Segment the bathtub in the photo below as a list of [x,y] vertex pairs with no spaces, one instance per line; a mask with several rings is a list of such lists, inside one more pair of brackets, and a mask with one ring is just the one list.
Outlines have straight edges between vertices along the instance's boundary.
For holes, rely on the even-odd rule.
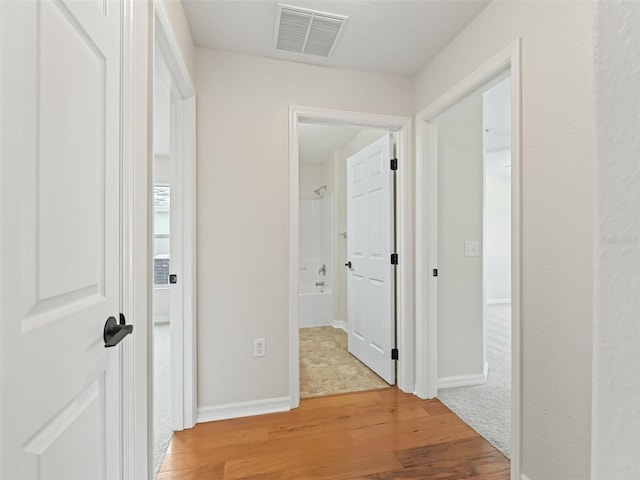
[[333,293],[331,284],[320,287],[301,285],[298,289],[298,320],[299,328],[327,326],[331,326],[333,317]]

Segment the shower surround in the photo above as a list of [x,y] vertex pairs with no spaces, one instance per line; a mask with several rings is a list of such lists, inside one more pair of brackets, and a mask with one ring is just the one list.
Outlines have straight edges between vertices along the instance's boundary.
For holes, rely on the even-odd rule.
[[300,328],[326,326],[332,325],[333,317],[334,241],[334,202],[332,193],[327,193],[321,198],[310,200],[299,200],[299,246],[298,315]]

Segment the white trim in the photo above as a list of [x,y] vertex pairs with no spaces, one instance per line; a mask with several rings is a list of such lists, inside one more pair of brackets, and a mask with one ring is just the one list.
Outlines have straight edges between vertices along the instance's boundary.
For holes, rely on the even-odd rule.
[[488,379],[488,364],[486,361],[484,365],[484,370],[482,374],[447,377],[438,379],[438,389],[452,388],[461,387],[481,385],[486,384]]
[[530,480],[529,477],[528,478],[525,474],[521,474],[521,480]]
[[487,305],[500,304],[507,304],[511,303],[512,299],[510,298],[500,298],[498,299],[487,299],[486,302]]
[[289,411],[291,402],[290,397],[281,397],[277,398],[227,404],[216,406],[204,407],[198,408],[197,423],[209,422],[214,421],[244,417]]
[[314,121],[312,123],[351,125],[386,129],[397,133],[397,149],[399,164],[397,175],[397,243],[399,251],[399,264],[397,268],[397,303],[398,307],[397,322],[398,331],[397,344],[400,354],[400,359],[397,364],[397,387],[404,392],[414,392],[414,329],[413,306],[414,302],[413,205],[412,119],[406,117],[335,110],[321,108],[290,106],[289,111],[289,299],[289,388],[292,408],[298,407],[300,402],[299,391],[299,334],[297,305],[298,265],[298,202],[298,124],[300,120]]
[[510,72],[512,97],[512,184],[511,188],[512,202],[512,399],[512,438],[511,479],[519,479],[522,459],[521,452],[521,412],[522,408],[521,365],[521,254],[522,229],[521,172],[522,167],[521,140],[521,40],[519,38],[423,110],[417,115],[416,170],[416,257],[417,261],[416,280],[416,360],[416,394],[422,398],[431,398],[435,396],[440,383],[437,378],[437,277],[432,277],[431,270],[437,266],[437,160],[437,126],[430,121],[473,91],[506,70]]
[[332,321],[332,325],[334,328],[343,330],[346,333],[348,333],[348,327],[346,322],[341,320],[337,320],[333,319]]
[[154,41],[157,41],[167,63],[169,69],[183,98],[189,98],[195,95],[195,89],[186,64],[180,52],[180,48],[171,28],[170,23],[164,2],[160,0],[153,0],[154,16],[154,32],[162,32],[163,36],[158,36],[154,34]]
[[[164,3],[158,0],[153,1],[153,39],[166,65],[174,91],[178,99],[172,102],[171,122],[175,148],[171,155],[175,154],[173,176],[174,184],[172,199],[177,214],[175,223],[179,226],[178,233],[174,232],[173,237],[180,246],[180,261],[176,262],[178,278],[177,291],[173,297],[179,297],[180,314],[176,316],[182,322],[171,322],[171,339],[172,405],[171,426],[174,431],[195,426],[197,415],[197,381],[196,370],[197,366],[196,337],[197,312],[196,295],[196,158],[195,145],[196,113],[195,90],[187,68],[170,25]],[[149,381],[152,382],[152,369],[149,369]]]
[[151,414],[148,371],[149,361],[148,341],[152,315],[149,292],[152,287],[150,267],[153,263],[150,247],[151,241],[148,231],[149,181],[148,175],[152,161],[150,143],[151,112],[149,106],[149,97],[151,90],[149,71],[151,65],[150,42],[152,32],[149,27],[151,11],[148,4],[141,2],[127,1],[124,18],[130,20],[123,24],[122,52],[124,63],[121,89],[124,107],[122,114],[122,128],[125,133],[122,149],[121,195],[123,212],[122,225],[122,288],[121,308],[127,319],[134,327],[130,341],[124,341],[122,345],[124,364],[122,372],[123,402],[123,427],[124,433],[122,478],[128,480],[149,478],[151,461],[148,454],[150,442],[148,427]]
[[[144,28],[147,10],[142,9],[136,2],[129,0],[121,3],[122,22],[121,35],[121,110],[120,133],[121,137],[120,190],[121,225],[120,310],[134,327],[134,333],[128,341],[124,341],[120,350],[121,360],[121,397],[122,453],[121,478],[131,480],[148,477],[148,461],[137,446],[149,444],[146,431],[139,429],[140,425],[147,425],[148,412],[146,398],[147,386],[146,363],[146,332],[149,323],[147,297],[138,295],[146,290],[148,265],[146,242],[142,243],[138,240],[147,236],[147,221],[138,222],[138,206],[141,199],[146,208],[146,198],[140,199],[137,193],[140,187],[146,187],[146,162],[135,162],[136,158],[146,159],[148,142],[146,122],[140,127],[141,114],[147,119],[147,83],[138,82],[139,75],[147,73],[148,53],[145,42],[140,42],[140,37],[149,34]],[[142,113],[138,110],[141,106],[145,107]]]
[[182,165],[183,169],[182,184],[183,188],[182,197],[182,212],[184,229],[182,237],[183,257],[182,265],[183,307],[183,383],[184,387],[183,408],[183,428],[191,428],[196,425],[197,409],[197,247],[196,240],[197,236],[196,197],[196,100],[193,96],[181,101],[183,133],[182,138]]

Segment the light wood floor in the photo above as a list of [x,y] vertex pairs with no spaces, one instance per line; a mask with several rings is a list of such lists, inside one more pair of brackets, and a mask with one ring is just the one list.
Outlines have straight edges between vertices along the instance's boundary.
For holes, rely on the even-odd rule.
[[157,480],[185,479],[258,479],[262,480],[291,479],[301,480],[314,479],[389,480],[393,479],[472,480],[509,480],[509,463],[506,458],[437,400],[424,401],[391,387],[378,390],[304,399],[298,409],[289,412],[200,424],[193,429],[175,433]]

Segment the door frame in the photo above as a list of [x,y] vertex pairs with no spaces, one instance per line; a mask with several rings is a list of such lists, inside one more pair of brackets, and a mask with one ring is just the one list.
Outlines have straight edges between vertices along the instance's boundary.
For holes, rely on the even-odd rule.
[[[171,241],[177,243],[179,254],[176,270],[172,265],[172,273],[179,274],[177,286],[181,287],[181,298],[176,306],[180,311],[179,322],[171,322],[171,395],[172,399],[171,428],[176,431],[195,426],[197,416],[196,337],[196,217],[195,90],[169,22],[164,1],[153,0],[152,52],[157,47],[162,56],[170,77],[172,94],[176,94],[178,99],[171,104],[171,119],[172,159],[171,224],[178,227],[171,235]],[[153,319],[150,318],[147,333],[148,337],[149,365],[153,367]],[[148,368],[148,410],[152,412],[153,398],[153,368]],[[153,215],[153,176],[149,175],[149,197],[148,214],[151,222]],[[148,450],[151,463],[153,442],[153,421],[148,426],[149,439]],[[149,266],[153,265],[152,234],[149,238]],[[151,150],[149,172],[153,171],[153,152]],[[153,295],[153,281],[149,282],[149,297]],[[157,63],[154,54],[152,64],[152,75]],[[173,302],[176,295],[172,295]]]
[[121,71],[121,175],[120,182],[121,214],[121,289],[120,294],[121,311],[134,327],[134,332],[129,341],[122,342],[120,354],[122,359],[121,390],[122,414],[122,478],[129,480],[148,477],[149,468],[148,457],[144,448],[148,443],[147,429],[149,410],[147,406],[147,328],[150,309],[148,294],[149,265],[147,236],[148,232],[147,217],[148,200],[145,193],[140,197],[138,192],[146,192],[149,154],[149,126],[148,95],[151,91],[148,74],[150,58],[149,51],[149,24],[150,10],[145,3],[127,0],[122,2],[123,27],[121,31],[122,48]]
[[289,295],[289,373],[290,407],[297,408],[300,403],[298,301],[299,226],[299,180],[298,123],[306,121],[319,124],[344,125],[384,129],[396,133],[398,164],[396,190],[396,212],[397,238],[396,249],[400,255],[396,272],[397,332],[397,347],[399,351],[399,359],[397,363],[397,385],[400,390],[413,394],[414,386],[414,305],[413,202],[413,118],[407,117],[298,106],[289,106]]
[[503,72],[509,71],[511,78],[511,119],[512,137],[511,154],[512,158],[511,177],[511,231],[512,339],[511,366],[512,413],[511,480],[520,480],[521,462],[521,437],[522,385],[521,378],[522,258],[522,197],[521,114],[521,38],[511,44],[416,115],[417,142],[416,147],[416,335],[417,346],[416,367],[416,394],[422,398],[434,398],[437,394],[438,384],[437,303],[437,277],[433,277],[431,270],[437,267],[437,163],[438,159],[437,128],[432,122],[436,117],[481,86]]

